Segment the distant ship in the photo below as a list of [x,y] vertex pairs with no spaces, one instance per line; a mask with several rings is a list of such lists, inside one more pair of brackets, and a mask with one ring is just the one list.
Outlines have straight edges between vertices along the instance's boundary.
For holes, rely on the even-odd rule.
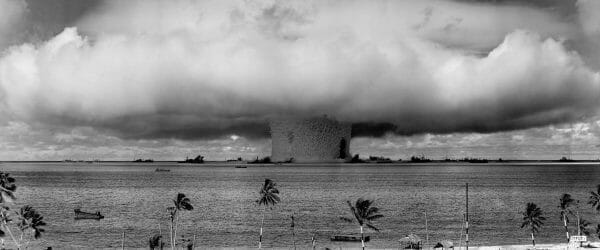
[[142,159],[140,158],[133,161],[134,162],[142,162],[151,163],[155,161],[152,159]]
[[194,163],[199,164],[204,163],[204,157],[200,155],[199,155],[193,159],[190,159],[186,157],[186,160],[184,161],[178,161],[178,163]]
[[574,162],[576,161],[570,158],[566,157],[563,156],[562,158],[557,161],[562,162]]
[[170,172],[170,169],[165,169],[157,168],[156,167],[155,172]]

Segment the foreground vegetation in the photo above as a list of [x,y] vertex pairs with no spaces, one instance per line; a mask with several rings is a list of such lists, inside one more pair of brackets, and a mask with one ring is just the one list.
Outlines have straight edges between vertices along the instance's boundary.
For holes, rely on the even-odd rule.
[[[0,172],[0,237],[4,238],[8,235],[17,249],[27,248],[31,241],[39,239],[45,231],[44,227],[46,224],[42,215],[30,205],[24,205],[16,211],[11,210],[13,201],[16,199],[15,193],[17,188],[15,179],[7,173]],[[15,232],[20,231],[18,238]]]

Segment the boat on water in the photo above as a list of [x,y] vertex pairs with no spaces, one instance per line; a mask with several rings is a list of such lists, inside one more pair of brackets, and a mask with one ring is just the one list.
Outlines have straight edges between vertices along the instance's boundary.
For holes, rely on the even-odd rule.
[[156,167],[155,172],[170,172],[170,169],[165,169],[157,168]]
[[99,220],[104,218],[104,216],[100,214],[100,212],[93,213],[85,212],[84,212],[79,209],[74,209],[75,214],[75,218],[76,220],[85,219],[92,219]]
[[[331,236],[330,240],[333,241],[342,241],[355,242],[359,242],[361,241],[361,237],[360,236],[342,235],[333,235],[335,236]],[[364,236],[364,241],[366,242],[370,241],[370,236]]]
[[247,168],[247,166],[236,165],[235,168]]

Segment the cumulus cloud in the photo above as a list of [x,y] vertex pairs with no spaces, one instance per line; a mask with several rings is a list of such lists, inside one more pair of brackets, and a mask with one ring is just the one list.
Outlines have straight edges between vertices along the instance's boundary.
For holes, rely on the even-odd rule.
[[268,135],[267,121],[281,115],[308,116],[326,114],[354,124],[358,135],[383,135],[386,130],[400,134],[504,131],[581,120],[597,114],[600,97],[600,75],[588,62],[587,55],[568,45],[570,41],[597,41],[597,26],[591,24],[596,15],[580,12],[578,23],[542,9],[524,6],[501,6],[439,1],[158,1],[108,1],[73,27],[42,43],[30,43],[9,48],[0,60],[0,106],[15,119],[58,126],[89,126],[126,138],[174,138],[192,139],[234,134],[245,136],[263,137]]

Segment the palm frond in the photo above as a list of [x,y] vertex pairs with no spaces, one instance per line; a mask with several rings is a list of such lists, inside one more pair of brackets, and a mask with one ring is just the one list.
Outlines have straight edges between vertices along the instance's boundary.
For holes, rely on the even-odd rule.
[[358,204],[359,206],[359,200],[362,200],[360,199],[356,201],[356,205],[353,205],[348,199],[347,203],[351,211],[353,216],[354,216],[356,220],[359,224],[359,225],[363,225],[363,221],[361,216],[358,210],[359,209]]
[[559,205],[560,213],[560,220],[565,220],[568,224],[569,220],[569,215],[573,215],[573,212],[571,208],[575,201],[571,196],[571,195],[566,193],[561,196]]
[[346,217],[340,217],[340,219],[346,222],[350,223],[354,222],[354,220]]
[[598,185],[597,186],[597,192],[595,192],[591,191],[590,194],[591,194],[589,198],[588,203],[589,204],[598,212],[600,212],[600,184]]
[[579,224],[579,230],[585,235],[589,237],[591,234],[590,225],[591,227],[591,222],[588,221],[582,218],[581,217]]
[[17,224],[20,230],[24,232],[28,229],[32,229],[34,232],[34,239],[41,237],[41,233],[45,231],[42,227],[47,224],[43,221],[44,217],[39,214],[34,208],[28,205],[24,205],[26,206],[21,207],[17,214],[19,217],[19,221]]
[[[367,225],[367,227],[377,231],[380,230],[371,224],[371,221],[378,219],[383,217],[383,215],[379,214],[379,208],[372,206],[374,202],[367,199],[359,198],[353,203],[349,201],[346,201],[351,212],[360,226]],[[346,218],[343,220],[349,222],[353,222],[355,221],[350,219]]]
[[523,221],[521,225],[521,228],[523,228],[529,225],[528,221]]
[[368,221],[372,221],[380,218],[383,218],[384,216],[380,214],[374,214],[376,215],[372,215],[366,218]]
[[366,216],[371,216],[369,215],[377,214],[379,212],[379,208],[375,207],[369,207],[366,211]]
[[270,206],[274,206],[276,204],[281,201],[278,195],[279,193],[278,189],[276,187],[276,183],[269,179],[265,179],[265,181],[260,191],[259,192],[259,199],[256,201],[258,205]]
[[369,228],[377,232],[381,231],[380,230],[374,226],[369,223],[364,224]]
[[0,172],[0,203],[3,203],[7,201],[11,201],[16,199],[14,192],[15,192],[17,187],[16,188],[15,180],[12,176],[11,178],[9,173],[6,173]]
[[182,193],[178,193],[176,199],[173,200],[175,209],[178,210],[193,210],[193,206],[191,204],[191,200]]
[[536,204],[532,203],[527,203],[526,210],[523,214],[523,222],[520,228],[529,227],[532,232],[537,233],[546,218],[542,216],[542,211]]

